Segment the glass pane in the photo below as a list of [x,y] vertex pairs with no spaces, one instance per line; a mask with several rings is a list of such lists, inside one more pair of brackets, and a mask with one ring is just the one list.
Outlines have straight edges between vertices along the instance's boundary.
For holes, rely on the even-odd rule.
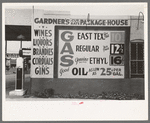
[[136,44],[135,43],[131,43],[131,60],[136,60]]
[[138,73],[140,74],[144,74],[144,61],[138,61]]
[[142,43],[138,43],[138,60],[143,60],[144,58],[144,44]]
[[131,61],[131,73],[136,73],[136,61]]

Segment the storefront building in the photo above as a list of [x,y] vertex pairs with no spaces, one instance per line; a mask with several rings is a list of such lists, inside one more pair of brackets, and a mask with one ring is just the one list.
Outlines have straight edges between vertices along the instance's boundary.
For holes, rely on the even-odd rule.
[[95,94],[99,94],[103,92],[122,92],[131,94],[136,93],[144,95],[144,28],[143,17],[133,16],[93,16],[89,14],[88,17],[84,16],[73,16],[68,13],[70,12],[46,12],[43,10],[36,10],[38,9],[33,10],[33,14],[34,13],[31,17],[31,30],[31,46],[32,44],[31,53],[31,70],[30,74],[31,78],[31,94],[34,94],[36,92],[40,92],[46,89],[53,89],[55,94],[62,94],[62,95],[82,93]]
[[101,16],[97,17],[87,16],[89,17],[74,16],[68,15],[47,14],[40,10],[34,10],[34,19],[32,31],[32,41],[31,70],[31,93],[34,93],[36,91],[41,91],[50,88],[54,89],[55,93],[64,95],[69,94],[77,94],[78,92],[85,93],[94,94],[98,94],[104,92],[110,92],[115,91],[129,93],[137,93],[144,94],[144,29],[144,25],[142,21],[143,18],[135,17],[132,16],[128,17],[111,17]]

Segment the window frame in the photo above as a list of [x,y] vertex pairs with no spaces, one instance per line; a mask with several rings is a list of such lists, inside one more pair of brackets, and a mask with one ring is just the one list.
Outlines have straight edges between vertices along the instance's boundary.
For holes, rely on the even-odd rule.
[[[144,75],[144,71],[143,69],[143,74],[135,73],[134,75],[131,71],[131,62],[134,61],[143,61],[144,63],[144,57],[143,60],[139,60],[135,59],[137,60],[132,60],[131,57],[131,44],[135,44],[142,43],[144,47],[144,40],[142,39],[133,39],[135,40],[131,40],[129,44],[129,69],[130,75],[129,73],[129,78],[134,78],[132,79],[137,78],[145,78],[143,77],[132,77],[132,75],[139,76],[140,76]],[[143,51],[144,53],[144,49],[143,47]],[[143,55],[144,55],[144,54],[143,53]]]

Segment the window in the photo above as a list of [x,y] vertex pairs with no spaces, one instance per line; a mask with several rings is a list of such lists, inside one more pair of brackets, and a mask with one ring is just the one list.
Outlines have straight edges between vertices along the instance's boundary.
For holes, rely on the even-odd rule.
[[131,70],[131,78],[144,78],[144,42],[141,42],[137,41],[135,42],[131,42],[130,48],[131,48],[130,62]]

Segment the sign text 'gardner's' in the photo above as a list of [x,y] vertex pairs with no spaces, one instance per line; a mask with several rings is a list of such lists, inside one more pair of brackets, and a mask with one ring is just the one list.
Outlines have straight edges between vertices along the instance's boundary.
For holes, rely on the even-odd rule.
[[36,24],[50,24],[65,25],[92,25],[107,26],[129,26],[129,20],[125,19],[114,19],[116,20],[110,19],[104,19],[106,20],[100,19],[102,20],[96,19],[89,19],[91,20],[83,19],[68,19],[64,18],[66,19],[62,19],[46,18],[35,18],[34,21]]

